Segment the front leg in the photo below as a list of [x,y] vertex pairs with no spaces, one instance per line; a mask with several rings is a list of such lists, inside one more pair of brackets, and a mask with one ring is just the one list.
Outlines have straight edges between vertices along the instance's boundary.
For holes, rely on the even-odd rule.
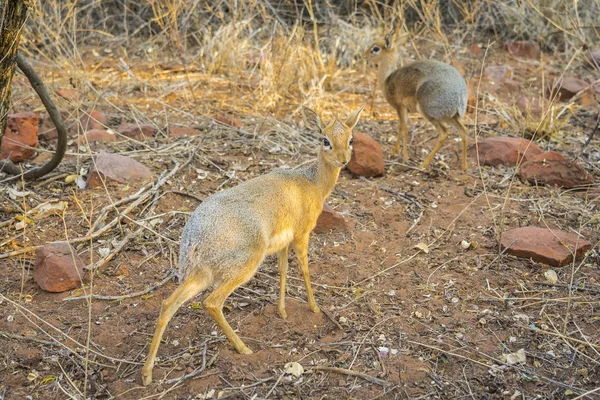
[[309,307],[314,313],[318,313],[320,310],[316,303],[311,286],[310,280],[310,276],[308,266],[308,234],[307,236],[295,241],[293,244],[294,250],[299,262],[300,267],[306,287]]
[[280,293],[278,305],[278,311],[280,315],[283,319],[287,319],[287,314],[285,308],[286,282],[288,266],[288,246],[281,250],[277,253],[279,270],[280,274]]
[[408,111],[406,107],[400,106],[397,111],[399,119],[398,134],[395,151],[396,153],[400,153],[400,146],[402,146],[402,151],[403,161],[407,162],[409,158],[408,154],[407,141],[407,134],[408,129],[407,125],[408,121]]

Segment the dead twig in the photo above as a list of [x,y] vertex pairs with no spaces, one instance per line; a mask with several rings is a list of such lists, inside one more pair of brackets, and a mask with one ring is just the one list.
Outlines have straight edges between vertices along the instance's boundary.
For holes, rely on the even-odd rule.
[[385,386],[389,384],[389,382],[374,377],[363,373],[361,373],[346,369],[334,367],[320,366],[312,366],[310,367],[306,367],[306,369],[311,370],[331,372],[351,376],[358,377],[365,380],[370,382],[381,386]]
[[173,378],[166,381],[167,384],[174,384],[199,375],[206,369],[207,363],[206,357],[207,349],[207,342],[208,344],[207,340],[204,344],[202,355],[202,363],[201,367],[190,373],[177,378]]
[[63,299],[63,301],[70,301],[86,299],[103,300],[119,300],[141,296],[151,292],[160,287],[166,284],[176,274],[174,269],[170,269],[163,280],[141,291],[135,292],[130,294],[117,296],[97,295],[88,295],[75,297],[71,297]]

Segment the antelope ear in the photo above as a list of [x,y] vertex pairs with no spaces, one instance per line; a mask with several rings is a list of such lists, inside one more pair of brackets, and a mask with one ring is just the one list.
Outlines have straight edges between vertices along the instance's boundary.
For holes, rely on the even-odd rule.
[[389,50],[391,49],[393,44],[391,39],[390,34],[386,34],[388,35],[385,35],[384,40],[385,47],[388,51]]
[[362,112],[365,107],[366,103],[365,102],[358,110],[348,117],[348,118],[345,123],[351,130],[355,127],[359,120]]
[[308,128],[315,131],[322,132],[323,128],[322,122],[320,116],[313,110],[307,107],[303,106],[302,111],[303,119],[307,127]]

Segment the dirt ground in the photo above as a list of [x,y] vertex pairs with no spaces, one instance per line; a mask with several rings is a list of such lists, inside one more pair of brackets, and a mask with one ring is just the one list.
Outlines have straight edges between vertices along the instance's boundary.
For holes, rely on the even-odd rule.
[[[397,121],[391,109],[378,96],[372,113],[369,107],[357,128],[381,142],[387,162],[385,176],[372,179],[357,178],[344,170],[328,203],[348,220],[349,231],[313,235],[310,244],[310,268],[316,300],[324,312],[313,315],[306,303],[306,292],[292,254],[288,281],[287,320],[281,320],[276,309],[279,279],[275,257],[269,257],[252,280],[229,297],[225,316],[255,353],[246,357],[235,353],[201,304],[202,295],[179,310],[166,331],[151,387],[141,387],[140,374],[162,301],[176,288],[176,279],[163,280],[176,265],[179,237],[189,213],[208,195],[281,166],[287,167],[309,162],[318,143],[308,135],[295,146],[275,146],[278,136],[252,135],[261,119],[235,112],[235,105],[223,106],[241,121],[242,131],[206,120],[200,124],[175,111],[173,120],[202,130],[202,142],[191,162],[168,180],[146,203],[130,212],[138,222],[149,223],[110,260],[96,270],[92,284],[84,289],[55,295],[41,290],[32,279],[33,253],[0,260],[0,399],[20,399],[107,398],[132,399],[161,398],[393,399],[570,399],[600,386],[600,292],[598,208],[598,188],[577,191],[524,184],[509,167],[478,167],[472,160],[468,172],[458,170],[458,141],[449,140],[432,170],[426,173],[415,168],[433,145],[436,131],[418,115],[411,115],[411,162],[405,166],[392,152]],[[72,150],[55,180],[26,184],[32,195],[15,203],[30,208],[51,198],[69,202],[69,211],[62,216],[50,216],[21,232],[4,225],[0,231],[2,253],[54,241],[85,236],[103,207],[135,193],[140,186],[111,184],[104,188],[79,190],[64,182],[64,176],[90,164],[89,157],[76,153]],[[556,270],[559,282],[549,286],[544,276],[549,266],[499,253],[497,236],[507,229],[529,225],[547,226],[581,234],[596,247],[582,260]],[[184,163],[201,139],[160,137],[140,143],[125,140],[95,147],[128,155],[150,167],[157,177]],[[578,152],[595,121],[592,107],[573,105],[565,128],[550,140],[536,142],[545,150],[555,150],[580,161],[599,181],[600,138],[596,137],[582,155]],[[480,91],[488,99],[483,106],[477,131],[469,118],[471,136],[523,135],[492,110],[500,103],[512,108],[514,92],[483,79]],[[111,248],[139,226],[124,219],[111,233],[75,245],[86,264],[98,261],[103,248]],[[538,66],[512,59],[498,50],[493,62],[511,64],[514,78],[528,93],[540,93],[539,83],[529,79]],[[114,300],[66,300],[89,293],[114,296],[134,294],[162,281],[161,285],[150,293]],[[286,362],[302,363],[305,372],[297,379],[283,373]],[[178,101],[176,95],[150,105],[148,113],[157,113]],[[119,105],[144,103],[139,92],[121,93]],[[503,356],[524,349],[527,362],[509,366]],[[334,367],[380,379],[379,383],[318,367]],[[467,73],[475,74],[481,61],[464,55]],[[0,222],[15,216],[7,211],[16,201],[4,198]],[[194,378],[169,382],[204,365],[206,369]],[[288,109],[274,114],[283,125],[295,127],[297,115],[290,121],[282,116]],[[369,94],[354,93],[349,96],[356,105]],[[21,94],[20,107],[35,107]],[[428,254],[414,247],[421,242],[428,245]],[[133,72],[151,68],[141,62]],[[114,111],[109,120],[126,118]],[[117,217],[111,209],[105,222]],[[474,244],[465,251],[462,240]],[[598,398],[599,391],[585,398]]]

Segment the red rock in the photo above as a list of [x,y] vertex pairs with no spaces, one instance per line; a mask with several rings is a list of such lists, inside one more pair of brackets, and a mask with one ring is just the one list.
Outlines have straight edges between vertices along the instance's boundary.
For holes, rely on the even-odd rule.
[[539,117],[541,114],[541,110],[540,103],[538,98],[532,98],[520,97],[516,103],[517,106],[522,112],[527,113],[535,117]]
[[510,66],[502,65],[496,65],[494,66],[489,66],[484,69],[484,76],[489,80],[495,82],[500,82],[506,79],[511,79],[513,71]]
[[116,134],[105,130],[96,129],[92,129],[79,136],[74,142],[77,147],[82,146],[87,146],[90,144],[97,142],[116,142],[117,140]]
[[514,56],[532,59],[539,59],[541,54],[540,48],[538,44],[534,42],[530,41],[514,41],[512,42],[507,42],[505,45],[506,50],[512,55]]
[[151,124],[147,124],[127,123],[123,122],[116,131],[127,137],[142,140],[148,137],[153,137],[154,133],[154,128]]
[[[50,117],[46,112],[40,116],[39,132],[38,136],[40,140],[45,141],[56,139],[58,137],[58,133],[55,126]],[[71,115],[69,111],[64,109],[59,108],[58,110],[61,116],[63,121],[68,128],[69,125],[69,120],[71,119]]]
[[38,145],[38,133],[39,119],[38,115],[32,112],[21,112],[23,113],[9,114],[7,117],[7,127],[1,144],[0,153],[0,159],[5,159],[7,158],[16,163],[30,159],[34,156]]
[[175,126],[171,126],[168,130],[168,135],[171,137],[182,137],[197,136],[201,134],[201,132],[200,131],[196,129],[191,127]]
[[511,79],[505,79],[501,84],[501,89],[507,94],[512,96],[516,94],[520,91],[521,88],[519,83]]
[[477,44],[473,44],[470,48],[471,55],[477,58],[479,58],[483,57],[484,53],[480,46]]
[[359,176],[368,177],[380,176],[384,174],[384,162],[382,149],[378,142],[365,133],[359,132],[353,132],[353,147],[351,161],[347,164],[347,168],[354,174]]
[[101,152],[96,156],[94,168],[88,176],[87,185],[90,188],[102,186],[102,179],[124,183],[134,181],[144,181],[152,178],[153,174],[146,166],[128,157],[115,154]]
[[589,57],[590,55],[589,65],[591,68],[600,70],[600,49],[595,49],[597,50],[590,51]]
[[469,150],[469,156],[477,161],[477,149],[479,154],[479,162],[483,165],[488,165],[492,166],[505,165],[514,166],[522,159],[525,161],[531,160],[535,156],[542,153],[541,149],[532,142],[526,139],[507,137],[488,137],[490,138],[478,139],[477,146],[473,145]]
[[530,161],[540,161],[559,160],[565,160],[565,157],[561,154],[555,151],[548,151],[550,152],[545,152],[537,155]]
[[581,238],[577,234],[551,229],[531,226],[513,229],[501,234],[500,244],[502,249],[506,249],[507,253],[522,258],[530,258],[538,262],[551,265],[556,267],[565,265],[573,261],[573,253],[576,258],[581,256],[592,247],[591,243]]
[[318,218],[317,223],[313,231],[316,233],[323,233],[328,232],[332,230],[347,230],[347,225],[345,220],[343,216],[334,210],[326,203],[324,203],[322,212]]
[[76,90],[70,89],[57,89],[55,93],[59,96],[66,100],[74,102],[78,102],[80,99],[79,91],[78,93]]
[[100,130],[105,130],[108,124],[107,118],[103,113],[97,110],[92,110],[92,111],[80,117],[79,124],[77,124],[73,127],[75,132],[81,134],[89,130],[97,129]]
[[65,242],[57,242],[45,245],[37,249],[36,253],[33,276],[35,281],[43,290],[51,292],[61,292],[78,288],[81,284],[89,281],[90,277],[90,273],[84,269],[84,263],[74,250]]
[[[565,77],[562,81],[558,79],[554,79],[552,86],[547,90],[547,94],[551,97],[557,96],[558,100],[562,101],[566,101],[572,98],[576,94],[580,91],[584,90],[589,86],[588,82],[577,78],[571,77]],[[591,88],[587,90],[591,90]]]
[[520,168],[519,175],[523,181],[526,181],[532,184],[537,184],[554,185],[566,188],[571,188],[590,185],[594,183],[593,176],[586,170],[574,161],[565,159],[559,153],[551,152],[538,155],[532,160],[523,163]]
[[219,115],[214,119],[226,125],[238,128],[241,126],[239,120],[224,114],[220,114],[222,115]]

